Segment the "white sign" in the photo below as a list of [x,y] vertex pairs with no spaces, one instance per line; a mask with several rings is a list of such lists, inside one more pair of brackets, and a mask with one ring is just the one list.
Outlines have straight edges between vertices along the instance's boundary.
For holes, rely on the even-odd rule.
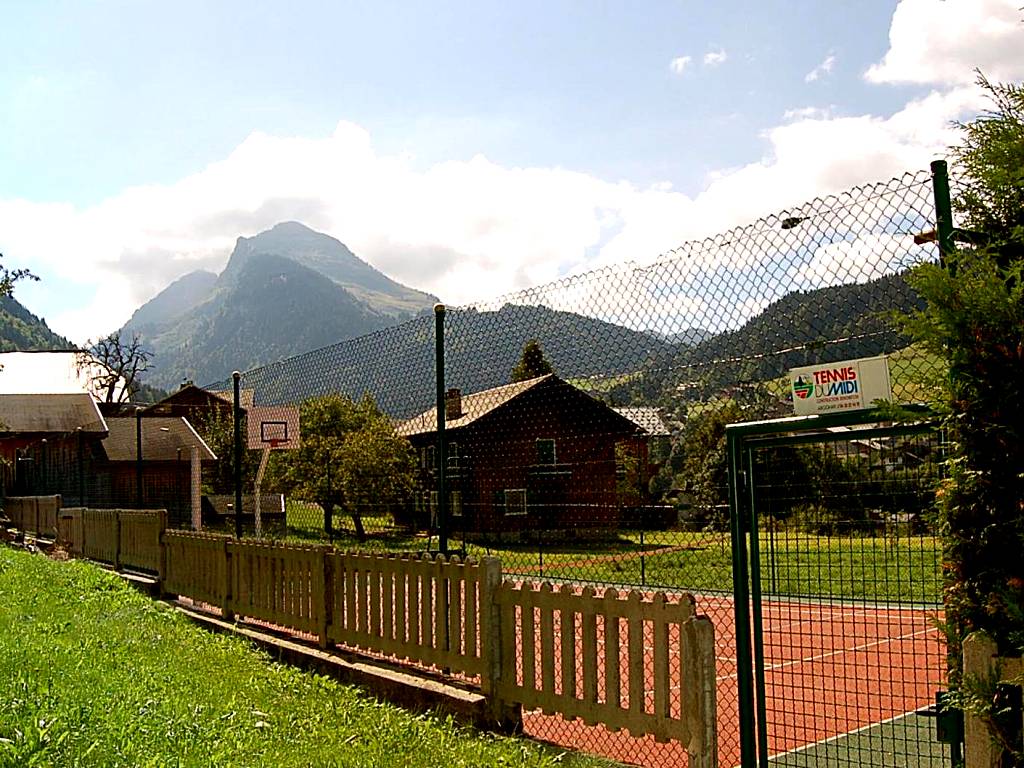
[[876,400],[891,400],[892,396],[887,356],[881,356],[795,368],[790,371],[791,392],[796,415],[808,415],[871,408]]

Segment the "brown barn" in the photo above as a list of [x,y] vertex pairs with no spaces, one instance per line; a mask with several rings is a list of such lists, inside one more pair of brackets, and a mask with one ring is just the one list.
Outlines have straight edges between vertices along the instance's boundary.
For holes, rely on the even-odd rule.
[[[450,389],[447,396],[446,426],[452,532],[520,537],[534,530],[556,531],[572,535],[594,534],[616,529],[620,521],[619,465],[621,457],[645,450],[642,430],[634,422],[556,376],[552,374],[467,395]],[[408,438],[421,456],[421,508],[432,509],[436,500],[434,458],[436,439],[436,412],[432,409],[399,425],[398,433]]]
[[[99,444],[108,432],[108,427],[93,398],[86,391],[37,394],[0,394],[0,471],[4,495],[23,493],[31,483],[41,486],[67,485],[68,499],[73,501],[80,496],[90,473],[91,459],[99,450]],[[67,482],[58,482],[57,478],[67,478]]]
[[[17,433],[9,431],[0,442],[15,449],[15,472],[8,493],[20,495],[61,494],[65,506],[88,506],[102,508],[166,508],[176,524],[185,523],[193,517],[193,448],[197,451],[196,461],[200,464],[215,461],[216,457],[187,421],[180,417],[101,417],[93,399],[86,392],[78,395],[38,395],[0,396],[0,407],[6,401],[13,405],[20,401],[22,413],[31,414],[16,421]],[[142,496],[137,495],[141,468]]]
[[[107,419],[109,434],[102,442],[103,458],[97,462],[96,473],[108,487],[104,489],[115,506],[149,509],[168,509],[176,519],[190,509],[191,487],[191,463],[193,448],[197,449],[200,464],[218,459],[188,421],[181,417],[160,417],[148,416],[138,420],[134,417],[112,417]],[[137,499],[137,472],[140,449],[138,437],[141,437],[142,479],[142,499]],[[141,436],[137,431],[137,426],[141,428]]]

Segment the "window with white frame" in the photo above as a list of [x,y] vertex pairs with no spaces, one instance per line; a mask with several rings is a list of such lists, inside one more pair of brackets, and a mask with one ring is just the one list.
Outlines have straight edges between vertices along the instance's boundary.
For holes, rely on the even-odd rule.
[[504,489],[504,514],[507,516],[515,516],[520,515],[524,517],[527,513],[526,489]]
[[541,465],[554,465],[556,462],[556,448],[554,439],[546,438],[542,438],[535,441],[536,449],[536,464]]

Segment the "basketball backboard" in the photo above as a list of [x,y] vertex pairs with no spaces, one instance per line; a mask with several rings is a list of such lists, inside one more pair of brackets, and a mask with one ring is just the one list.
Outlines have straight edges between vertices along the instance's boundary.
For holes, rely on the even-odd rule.
[[301,440],[299,422],[299,407],[288,405],[279,406],[253,406],[247,410],[247,447],[251,449],[264,449],[287,450],[299,447]]

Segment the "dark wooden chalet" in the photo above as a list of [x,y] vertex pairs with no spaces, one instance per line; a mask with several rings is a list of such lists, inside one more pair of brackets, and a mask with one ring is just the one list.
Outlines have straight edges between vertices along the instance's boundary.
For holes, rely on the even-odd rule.
[[42,480],[68,474],[75,489],[81,487],[87,476],[86,458],[96,453],[101,442],[108,434],[108,427],[93,397],[84,391],[35,394],[0,394],[0,476],[4,495],[23,493],[32,479]]
[[[452,533],[525,538],[534,530],[556,531],[569,535],[597,534],[618,528],[622,506],[619,471],[622,457],[646,450],[642,429],[633,421],[556,376],[548,375],[467,395],[450,389],[446,399],[447,471]],[[398,433],[408,438],[420,455],[421,510],[432,510],[436,502],[435,481],[436,411],[432,409],[399,425]]]
[[[177,391],[157,402],[146,407],[143,413],[144,417],[161,416],[183,417],[202,432],[210,419],[228,421],[232,420],[233,392],[228,392],[208,390],[187,382]],[[241,390],[240,395],[240,405],[243,411],[251,407],[253,398],[253,390]]]

